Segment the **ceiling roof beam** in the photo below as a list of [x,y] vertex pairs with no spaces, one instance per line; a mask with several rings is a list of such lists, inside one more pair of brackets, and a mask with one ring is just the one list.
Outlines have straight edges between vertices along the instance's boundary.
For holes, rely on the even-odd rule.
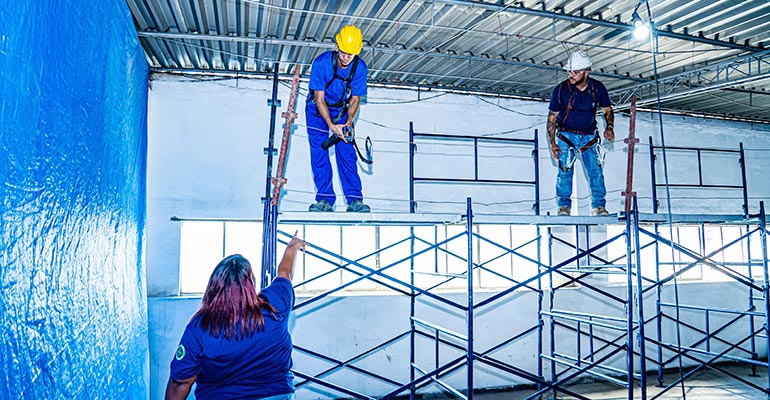
[[[434,0],[439,3],[476,8],[486,9],[499,12],[504,12],[548,18],[588,24],[630,32],[634,30],[633,24],[627,24],[605,20],[554,12],[511,5],[501,5],[485,3],[471,0]],[[760,52],[767,49],[744,44],[742,45],[737,43],[687,34],[677,33],[671,31],[655,29],[655,34],[658,36],[728,48],[753,52]]]
[[[323,48],[334,49],[334,43],[328,43],[291,39],[284,39],[257,37],[248,37],[224,35],[146,31],[139,31],[138,37],[166,40],[185,41],[185,40],[210,41],[225,43],[230,42],[263,44],[268,45],[289,46],[311,48]],[[534,68],[555,71],[563,71],[562,67],[541,64],[475,56],[463,54],[442,53],[437,51],[428,51],[405,49],[397,49],[386,47],[378,47],[364,46],[364,51],[368,51],[374,56],[378,53],[401,55],[407,55],[417,57],[432,57],[488,63],[517,67]],[[645,79],[623,75],[592,71],[591,75],[627,81],[648,82]]]
[[[660,93],[661,101],[670,100],[732,87],[750,82],[754,82],[770,78],[770,49],[761,53],[745,56],[671,76],[660,80]],[[610,96],[616,108],[621,109],[629,108],[632,95],[637,97],[637,106],[655,103],[657,99],[656,85],[654,81],[624,89],[610,92]]]

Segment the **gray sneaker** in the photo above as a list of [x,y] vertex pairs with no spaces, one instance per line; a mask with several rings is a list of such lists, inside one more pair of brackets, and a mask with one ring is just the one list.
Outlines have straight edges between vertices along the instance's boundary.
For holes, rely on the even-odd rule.
[[315,203],[310,205],[308,211],[311,212],[333,212],[334,210],[333,206],[327,201],[325,200],[319,200]]
[[370,211],[370,207],[362,202],[362,200],[358,199],[356,199],[351,202],[347,207],[347,212],[364,213],[369,213]]
[[599,206],[594,208],[593,207],[592,214],[594,216],[608,216],[610,215],[608,211],[604,208],[606,207]]
[[559,208],[557,214],[559,216],[569,216],[571,215],[571,211],[570,207],[564,206],[560,207]]

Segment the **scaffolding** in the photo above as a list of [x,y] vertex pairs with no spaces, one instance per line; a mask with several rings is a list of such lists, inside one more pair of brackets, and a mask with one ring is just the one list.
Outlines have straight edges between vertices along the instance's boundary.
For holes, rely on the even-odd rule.
[[[763,387],[721,367],[722,362],[742,362],[754,369],[769,366],[757,348],[767,345],[766,318],[768,311],[766,229],[763,203],[758,214],[746,219],[741,216],[713,216],[701,225],[750,228],[717,249],[692,249],[654,231],[661,224],[660,215],[638,213],[637,207],[614,218],[530,216],[498,218],[474,217],[472,201],[468,199],[467,212],[454,224],[464,230],[431,244],[415,233],[415,226],[445,225],[447,219],[425,218],[421,215],[373,216],[365,222],[370,226],[409,226],[409,235],[396,242],[410,246],[411,256],[378,266],[374,261],[393,248],[394,244],[352,260],[314,243],[309,243],[308,258],[333,266],[324,275],[343,270],[356,276],[347,283],[299,302],[294,311],[305,314],[322,300],[339,293],[362,280],[370,280],[409,299],[409,328],[356,354],[342,358],[298,345],[294,351],[324,360],[330,367],[311,374],[296,365],[297,391],[314,384],[341,395],[362,399],[413,396],[432,383],[460,398],[473,398],[474,370],[483,365],[514,377],[519,384],[532,386],[531,399],[550,393],[587,399],[569,386],[587,375],[628,389],[628,398],[657,398],[682,382],[664,382],[662,373],[680,360],[689,367],[680,378],[686,380],[704,368],[721,373],[766,394],[770,383]],[[722,273],[747,291],[748,306],[743,309],[708,303],[708,299],[681,296],[671,301],[672,282],[702,264]],[[480,334],[476,314],[504,304],[522,290],[536,295],[536,309],[531,311],[531,324],[497,342],[479,346],[473,339]],[[473,278],[500,254],[480,260],[473,242],[482,241],[520,260],[537,266],[538,273],[521,281],[509,276],[510,288],[480,297]],[[440,272],[441,282],[426,287],[416,283],[415,260],[430,252],[440,252],[466,262],[466,270]],[[528,224],[536,223],[535,235],[520,246],[509,247],[477,232],[479,224]],[[409,342],[400,367],[409,370],[409,379],[399,379],[393,371],[358,366],[378,351],[401,341]],[[537,365],[522,366],[494,356],[496,352],[533,336],[537,345]],[[335,381],[334,375],[346,370],[390,387],[379,394],[357,392]],[[761,244],[761,257],[742,266],[718,258],[719,254],[737,246],[749,251],[752,238]],[[465,317],[465,329],[457,330],[429,317],[433,308],[429,303],[437,303]],[[615,313],[598,313],[572,306],[578,289],[590,292],[594,302],[614,304]],[[451,280],[465,280],[464,302],[435,290]],[[597,243],[591,243],[591,228],[620,227],[623,231]],[[654,271],[643,270],[641,258],[646,250],[657,254]],[[622,257],[609,259],[600,254],[614,243],[626,248]],[[647,373],[656,374],[659,386],[654,396],[647,396]],[[293,220],[289,214],[288,224],[313,223],[358,224],[362,221],[323,221]],[[704,327],[680,317],[678,312],[701,313]],[[597,276],[620,276],[622,285],[608,286],[597,281]],[[560,238],[557,230],[575,226],[575,242]],[[693,226],[693,215],[675,216],[674,226]],[[688,342],[683,342],[672,335],[672,323],[687,331]],[[411,273],[407,281],[390,272],[407,263]],[[671,262],[660,255],[672,250],[688,260]],[[558,246],[570,247],[575,254],[558,260]],[[736,330],[746,330],[738,341],[725,337],[726,332],[735,335]],[[461,253],[451,249],[451,243],[465,243],[466,251]],[[465,385],[457,386],[457,370],[465,376]],[[299,287],[323,276],[319,275],[295,284]],[[572,345],[565,345],[567,334],[575,337]],[[442,379],[455,373],[453,385]],[[645,306],[654,305],[653,313],[645,314]],[[542,241],[549,253],[541,258]],[[287,241],[291,235],[281,232],[281,241]],[[430,366],[419,363],[430,358]],[[434,350],[428,357],[419,353]],[[417,310],[427,306],[428,312]]]
[[[655,147],[650,139],[653,214],[640,214],[635,193],[623,193],[633,202],[629,210],[610,217],[556,217],[539,213],[537,137],[505,143],[532,147],[535,174],[533,180],[493,180],[494,184],[532,185],[534,215],[475,215],[473,199],[468,196],[464,214],[417,213],[414,186],[417,181],[458,182],[450,178],[419,178],[414,173],[415,140],[420,137],[436,140],[471,140],[474,151],[474,165],[478,167],[478,142],[489,138],[416,134],[410,123],[410,214],[324,215],[278,213],[276,194],[268,208],[269,186],[265,198],[264,239],[268,253],[263,256],[263,280],[267,280],[275,264],[275,242],[287,243],[292,235],[278,229],[278,225],[404,226],[409,233],[392,243],[354,258],[310,241],[305,256],[329,269],[294,284],[297,288],[340,272],[353,277],[335,287],[304,299],[294,306],[295,314],[310,315],[329,299],[366,280],[408,299],[408,322],[393,334],[350,354],[335,354],[295,342],[294,355],[316,363],[295,362],[296,389],[320,392],[325,396],[364,399],[414,398],[432,385],[460,399],[472,399],[477,386],[473,377],[478,370],[494,371],[495,376],[529,388],[528,399],[560,395],[589,400],[572,386],[586,376],[626,388],[628,398],[654,399],[681,385],[704,368],[718,372],[770,397],[770,380],[763,386],[725,369],[723,362],[738,362],[750,366],[752,374],[769,367],[766,352],[770,345],[767,317],[770,312],[766,214],[762,201],[757,214],[749,214],[743,147],[737,151],[713,149],[676,148],[697,153],[700,180],[691,187],[708,188],[715,185],[703,182],[701,155],[706,152],[737,153],[742,173],[742,185],[719,187],[743,190],[743,214],[737,215],[658,214],[655,167]],[[745,294],[744,307],[710,303],[708,298],[689,297],[679,289],[681,279],[704,266],[725,276]],[[488,331],[477,326],[483,314],[489,315],[523,292],[534,296],[534,308],[522,311],[532,322],[482,344],[477,338]],[[533,236],[512,245],[483,234],[478,227],[486,225],[533,226]],[[742,233],[717,246],[706,245],[706,226],[726,227],[738,227]],[[462,269],[425,271],[417,266],[428,256],[440,256],[463,263]],[[488,266],[503,257],[514,259],[516,268],[532,268],[533,273],[525,277],[507,276]],[[401,347],[403,356],[383,369],[368,361],[383,349]],[[506,281],[507,288],[491,293],[480,291],[474,281],[484,273]],[[533,353],[535,362],[524,363],[496,355],[519,346]],[[459,231],[429,240],[415,231],[421,227],[441,227],[453,226]],[[700,238],[695,248],[678,237],[679,227],[697,227]],[[463,293],[448,293],[440,289],[459,280],[465,284]],[[409,246],[408,256],[394,258],[387,253],[399,246]],[[678,365],[679,378],[666,383],[663,372]],[[656,374],[656,394],[648,394],[648,374]],[[727,261],[724,254],[738,248],[745,258]],[[588,306],[606,313],[588,312],[575,297],[589,298]],[[459,179],[466,183],[487,183],[475,169],[474,179]],[[480,243],[497,250],[490,256],[479,254]],[[364,383],[365,391],[347,384],[351,376]],[[685,318],[684,314],[702,317],[703,327]],[[289,133],[294,101],[285,115]],[[435,279],[428,284],[417,278],[424,273]],[[741,330],[738,340],[725,337]],[[271,181],[278,186],[283,182],[280,175]],[[267,152],[272,153],[272,133]],[[563,232],[575,237],[565,240]]]

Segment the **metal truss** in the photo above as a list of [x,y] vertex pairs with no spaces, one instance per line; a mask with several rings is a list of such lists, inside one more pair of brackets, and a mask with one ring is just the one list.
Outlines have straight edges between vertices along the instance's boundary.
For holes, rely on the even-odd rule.
[[[659,79],[660,95],[660,101],[672,100],[732,87],[770,78],[770,51],[764,51],[737,58],[724,62],[707,66],[668,77]],[[651,81],[623,89],[610,92],[612,102],[618,110],[622,110],[630,107],[632,97],[637,96],[637,106],[649,105],[657,101],[656,81]]]

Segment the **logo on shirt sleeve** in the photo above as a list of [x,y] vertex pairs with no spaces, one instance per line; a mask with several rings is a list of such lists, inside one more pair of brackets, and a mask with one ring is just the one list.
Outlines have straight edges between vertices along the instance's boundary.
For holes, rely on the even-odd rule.
[[183,359],[184,358],[186,354],[186,350],[183,344],[180,344],[176,351],[175,355],[175,359],[179,361]]

